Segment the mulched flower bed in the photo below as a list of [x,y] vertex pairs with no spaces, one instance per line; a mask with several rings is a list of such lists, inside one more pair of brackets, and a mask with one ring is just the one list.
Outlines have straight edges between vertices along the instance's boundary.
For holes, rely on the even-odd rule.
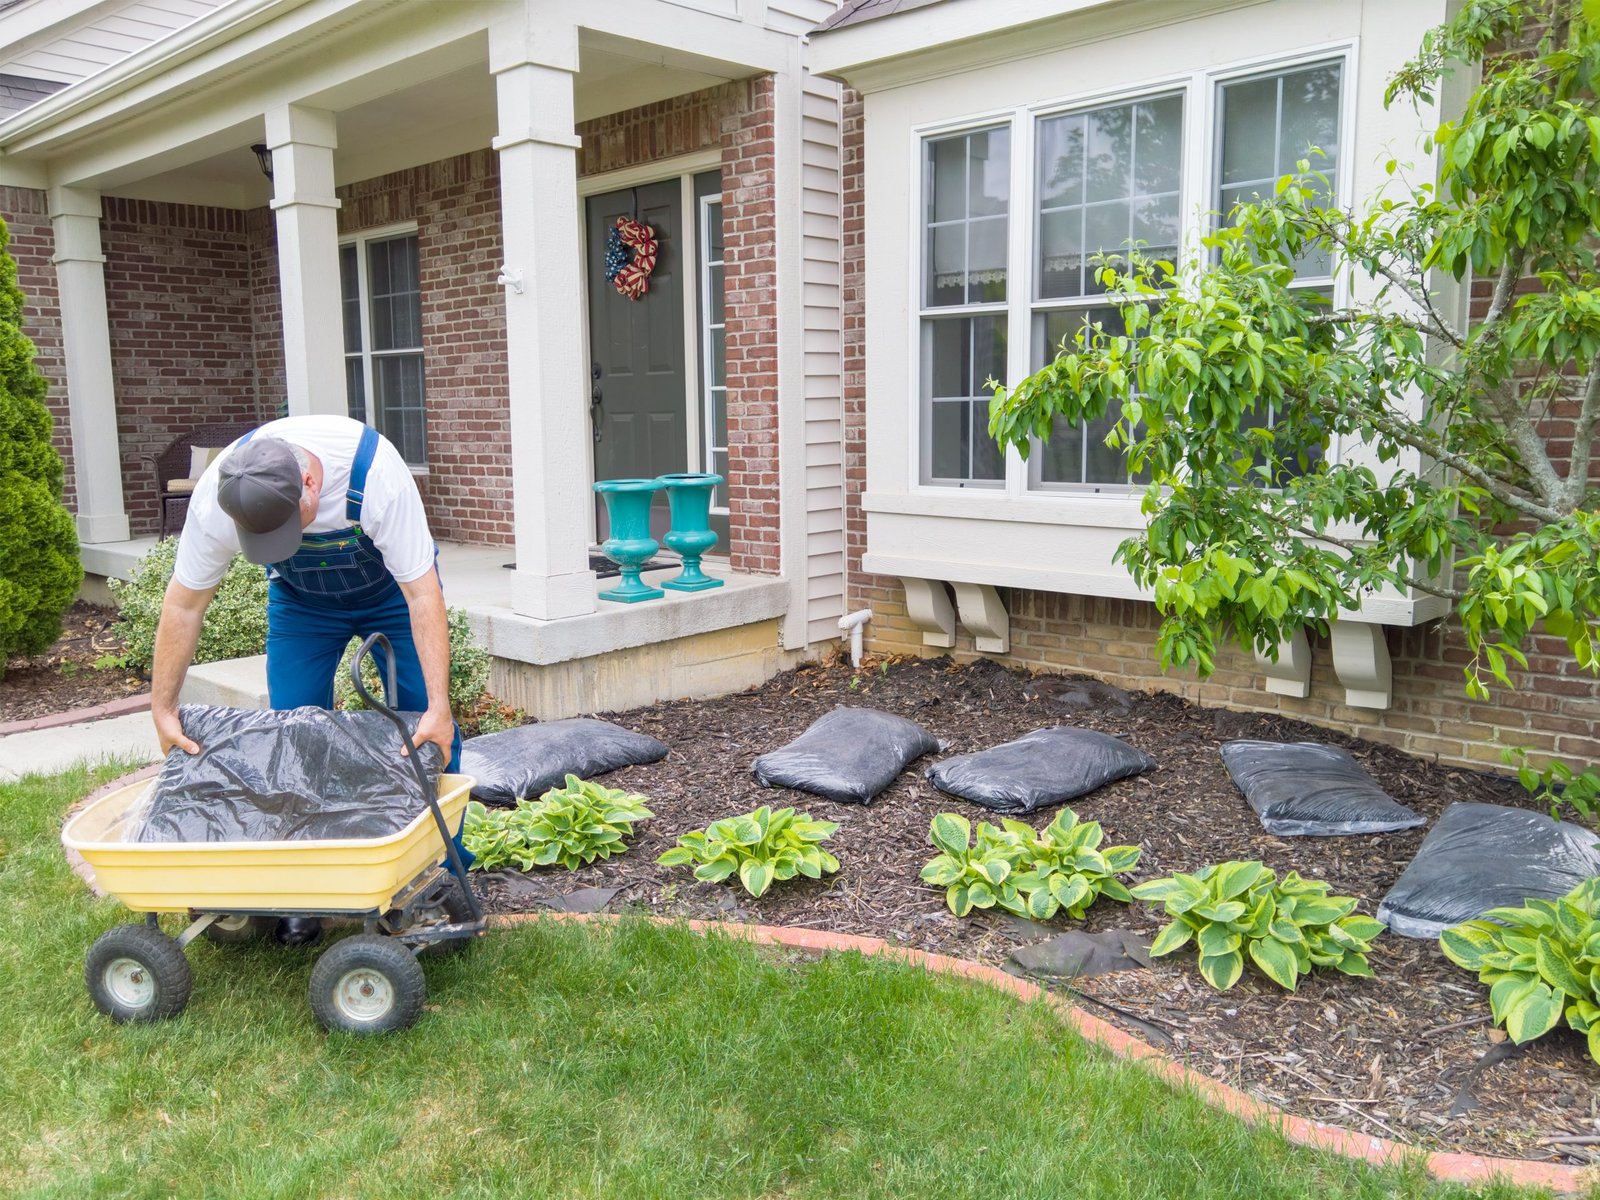
[[[915,719],[960,753],[983,749],[1039,727],[1070,723],[1122,737],[1157,758],[1159,768],[1073,802],[1079,815],[1102,822],[1108,844],[1137,844],[1145,852],[1135,878],[1146,879],[1227,859],[1260,859],[1273,869],[1328,880],[1337,894],[1358,896],[1368,914],[1414,855],[1426,831],[1332,838],[1279,838],[1266,834],[1224,771],[1217,747],[1233,737],[1321,741],[1345,746],[1392,796],[1433,820],[1450,802],[1471,800],[1536,807],[1514,782],[1423,761],[1393,749],[1277,717],[1206,709],[1162,693],[1115,695],[1088,709],[1070,706],[1072,687],[1060,677],[1018,675],[985,661],[962,667],[931,659],[852,671],[847,664],[804,665],[748,692],[716,700],[663,703],[610,718],[671,745],[668,760],[607,775],[605,783],[645,793],[655,813],[627,854],[576,872],[496,873],[480,877],[492,911],[536,909],[539,898],[596,887],[621,889],[608,905],[669,915],[808,926],[879,937],[907,946],[1003,965],[1014,948],[1071,927],[1059,917],[1046,928],[988,912],[959,921],[946,910],[942,891],[920,883],[930,819],[940,810],[993,820],[984,810],[939,793],[921,777],[924,759],[866,808],[754,785],[749,764],[839,703],[879,708]],[[1428,943],[1384,934],[1370,956],[1378,980],[1355,980],[1330,972],[1311,975],[1290,995],[1249,972],[1235,989],[1217,994],[1202,981],[1187,951],[1155,961],[1152,968],[1098,976],[1078,983],[1088,1008],[1215,1077],[1310,1118],[1425,1146],[1571,1162],[1600,1161],[1592,1146],[1542,1144],[1545,1138],[1600,1138],[1600,1072],[1579,1037],[1564,1028],[1519,1051],[1488,1025],[1487,990]],[[791,805],[841,825],[827,846],[842,861],[839,873],[821,881],[794,880],[755,900],[732,887],[696,883],[688,869],[655,865],[678,834],[762,804]],[[1126,928],[1152,937],[1163,922],[1154,907],[1101,900],[1081,928]]]
[[64,616],[62,637],[42,655],[9,659],[0,680],[0,724],[31,719],[77,708],[89,707],[149,691],[149,682],[134,671],[94,665],[106,656],[121,656],[123,645],[111,629],[118,617],[115,609],[75,601]]

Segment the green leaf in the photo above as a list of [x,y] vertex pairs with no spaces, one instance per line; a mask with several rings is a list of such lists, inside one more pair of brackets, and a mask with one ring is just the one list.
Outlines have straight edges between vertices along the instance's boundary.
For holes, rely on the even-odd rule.
[[1264,876],[1270,874],[1261,862],[1255,861],[1242,861],[1222,864],[1213,877],[1212,881],[1218,900],[1230,900],[1248,890]]
[[1516,1044],[1523,1044],[1550,1031],[1561,1018],[1563,1006],[1559,995],[1541,982],[1535,982],[1532,988],[1520,996],[1507,1013],[1505,1024],[1507,1033]]
[[1372,978],[1376,977],[1364,955],[1356,951],[1347,951],[1337,963],[1333,964],[1336,970],[1347,975],[1366,978]]
[[1589,980],[1580,974],[1550,937],[1542,935],[1538,939],[1536,958],[1539,973],[1551,987],[1574,998],[1587,998],[1590,994]]
[[965,818],[953,813],[941,813],[933,817],[930,828],[930,839],[936,847],[958,858],[964,857],[970,847],[970,824]]
[[685,865],[694,861],[694,853],[689,847],[678,846],[668,850],[658,857],[657,862],[662,865],[672,866]]
[[953,914],[958,917],[965,917],[973,908],[969,888],[965,885],[957,885],[951,887],[947,892],[947,904]]
[[748,859],[741,865],[739,873],[742,884],[752,897],[761,897],[773,881],[774,873],[772,866],[768,863]]
[[1200,954],[1204,956],[1220,957],[1239,950],[1242,940],[1240,934],[1224,925],[1215,923],[1208,923],[1200,929],[1197,941]]
[[1202,975],[1211,986],[1220,991],[1226,991],[1237,982],[1243,972],[1243,956],[1237,951],[1221,956],[1200,956],[1199,967]]
[[923,881],[941,887],[956,883],[964,873],[963,865],[948,854],[941,854],[933,859],[924,866],[920,876]]
[[1175,920],[1163,928],[1154,940],[1149,952],[1152,957],[1160,957],[1177,950],[1188,943],[1194,934],[1193,929],[1182,921]]
[[1251,958],[1259,969],[1269,978],[1290,991],[1296,990],[1298,971],[1295,955],[1286,945],[1273,938],[1251,941],[1249,948]]
[[703,864],[695,869],[694,875],[697,879],[707,882],[721,882],[733,874],[736,868],[735,862],[731,856],[725,856]]

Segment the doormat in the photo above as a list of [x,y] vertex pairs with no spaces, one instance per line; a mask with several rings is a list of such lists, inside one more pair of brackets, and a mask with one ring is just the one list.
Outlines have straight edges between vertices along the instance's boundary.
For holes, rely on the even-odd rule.
[[[589,558],[589,567],[599,579],[620,577],[620,568],[608,558],[603,555],[591,554]],[[667,568],[677,565],[671,561],[653,559],[639,568],[644,571]],[[513,561],[503,564],[503,569],[514,570],[516,565]]]

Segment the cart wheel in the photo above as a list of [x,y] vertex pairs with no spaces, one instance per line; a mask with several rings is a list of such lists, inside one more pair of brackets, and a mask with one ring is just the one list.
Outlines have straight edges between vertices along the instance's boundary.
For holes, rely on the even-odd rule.
[[214,944],[223,945],[238,945],[260,940],[271,934],[276,924],[276,919],[254,915],[235,914],[221,917],[204,929],[203,936]]
[[110,929],[93,944],[86,958],[85,978],[90,995],[97,1008],[118,1023],[155,1021],[175,1016],[184,1010],[191,992],[192,976],[189,964],[177,942],[159,930],[140,924],[129,924]]
[[[409,930],[435,924],[458,924],[472,920],[471,908],[459,882],[452,879],[438,904],[416,910],[412,921],[405,927]],[[455,938],[429,944],[419,951],[419,956],[440,957],[461,953],[476,939],[469,938]]]
[[410,950],[398,941],[380,935],[358,934],[337,942],[320,956],[310,975],[309,996],[313,1013],[324,1028],[365,1035],[396,1031],[410,1027],[420,1015],[427,993],[424,971]]

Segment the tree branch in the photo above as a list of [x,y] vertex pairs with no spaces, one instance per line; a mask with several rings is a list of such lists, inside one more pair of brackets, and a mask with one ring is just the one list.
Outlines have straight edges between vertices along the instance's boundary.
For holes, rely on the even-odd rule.
[[1501,320],[1515,296],[1515,288],[1521,278],[1526,259],[1526,251],[1524,247],[1517,246],[1512,248],[1502,267],[1493,292],[1490,307],[1479,327],[1486,329],[1492,327]]
[[1533,481],[1539,498],[1552,515],[1541,519],[1554,520],[1566,514],[1561,510],[1565,500],[1565,486],[1549,457],[1547,449],[1519,398],[1508,391],[1503,384],[1486,390],[1485,395],[1522,458],[1522,465]]
[[1319,217],[1312,217],[1311,222],[1348,254],[1365,260],[1367,265],[1385,278],[1425,312],[1426,320],[1422,323],[1407,321],[1413,328],[1448,341],[1458,349],[1464,348],[1466,343],[1461,333],[1438,312],[1426,287],[1414,285],[1395,271],[1392,264],[1386,263],[1376,254],[1362,254],[1338,226]]
[[[1319,533],[1313,530],[1284,523],[1283,528],[1307,539],[1324,542],[1352,553],[1364,553],[1369,547],[1357,541],[1341,538],[1325,532]],[[1465,598],[1465,594],[1447,586],[1423,580],[1402,572],[1394,572],[1394,578],[1412,588],[1443,599],[1458,601]]]

